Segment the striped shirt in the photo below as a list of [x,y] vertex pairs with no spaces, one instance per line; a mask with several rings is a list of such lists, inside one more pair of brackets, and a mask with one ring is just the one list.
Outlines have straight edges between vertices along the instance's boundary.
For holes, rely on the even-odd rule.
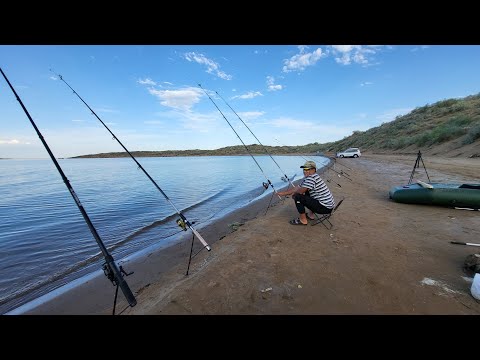
[[309,189],[309,196],[320,202],[320,204],[326,207],[326,208],[333,209],[335,205],[334,199],[330,191],[325,183],[317,173],[307,176],[299,186]]

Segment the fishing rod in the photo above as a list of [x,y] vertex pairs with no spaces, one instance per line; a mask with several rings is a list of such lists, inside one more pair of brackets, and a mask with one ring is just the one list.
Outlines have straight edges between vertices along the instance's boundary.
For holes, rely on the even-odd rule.
[[[323,156],[331,159],[334,163],[342,166],[349,170],[353,170],[353,169],[345,165],[340,163],[341,162],[338,162],[337,158],[333,156],[327,156],[326,154],[322,153],[320,153]],[[349,176],[348,173],[347,175]],[[318,153],[320,152],[316,152]]]
[[117,286],[116,290],[114,307],[113,312],[115,315],[115,306],[118,289],[119,286],[131,307],[135,306],[137,302],[123,275],[130,275],[131,273],[127,274],[122,267],[118,268],[113,258],[109,253],[84,208],[70,183],[42,135],[20,98],[9,81],[2,69],[0,67],[0,71],[14,94],[31,123],[57,169],[74,200],[102,252],[106,261],[103,268],[105,274],[112,283]]
[[265,174],[261,167],[258,163],[254,156],[251,153],[247,146],[240,137],[231,124],[227,119],[223,113],[207,92],[200,84],[197,85],[204,91],[207,96],[212,102],[217,109],[221,114],[226,121],[237,136],[244,146],[249,154],[257,165],[264,176],[268,182],[269,183],[262,183],[266,190],[270,184],[275,194],[282,200],[281,196],[278,193],[271,182]]
[[280,167],[278,164],[268,151],[267,149],[260,141],[255,135],[252,131],[242,119],[235,111],[226,101],[216,90],[215,92],[226,104],[235,114],[250,132],[264,149],[266,153],[267,153],[277,166],[282,173],[283,173],[285,178],[289,183],[292,187],[296,187],[285,173]]
[[[332,182],[330,181],[334,182],[337,186],[341,188],[341,185],[338,183],[334,181],[327,178],[326,181],[328,182]],[[273,139],[277,142],[282,146],[288,146],[281,143],[275,138]],[[303,156],[299,154],[297,155],[301,157],[306,161],[308,161],[308,159]],[[331,168],[327,166],[326,167],[327,170],[331,170]]]
[[333,164],[332,166],[329,166],[328,169],[333,171],[334,172],[338,174],[338,178],[339,177],[343,176],[350,181],[354,181],[348,176],[348,174],[342,170],[339,172],[332,168]]
[[461,245],[474,246],[480,246],[480,244],[476,243],[470,243],[462,242],[450,241],[450,243],[455,244]]
[[210,251],[211,249],[210,247],[203,238],[193,226],[186,218],[181,212],[181,211],[177,209],[173,203],[165,193],[148,173],[130,152],[122,143],[113,133],[94,111],[72,87],[65,81],[61,75],[56,74],[73,92],[85,105],[91,112],[102,124],[113,137],[122,147],[129,155],[137,165],[144,173],[170,204],[174,208],[176,213],[182,218],[177,220],[177,224],[185,231],[187,226],[192,230],[193,234],[197,237],[207,250]]
[[[338,162],[336,157],[331,156],[327,156],[327,155],[323,153],[317,152],[318,155],[323,156],[332,160],[333,164],[333,166],[337,165],[337,164],[342,166],[348,169],[348,170],[352,170],[352,169]],[[346,171],[340,170],[341,172],[341,174],[345,174],[346,176],[350,176]]]
[[342,166],[349,170],[351,170],[353,169],[345,165],[340,163],[337,159],[338,158],[331,156],[333,157],[328,157],[331,158],[335,163],[336,164],[340,165]]

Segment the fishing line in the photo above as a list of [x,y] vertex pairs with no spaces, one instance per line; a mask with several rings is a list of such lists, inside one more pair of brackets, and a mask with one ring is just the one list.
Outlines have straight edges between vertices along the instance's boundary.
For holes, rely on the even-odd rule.
[[[347,173],[342,171],[340,172],[337,171],[330,166],[327,165],[326,168],[329,170],[331,170],[339,175],[337,176],[339,177],[343,176],[347,179],[351,181],[353,181],[348,175]],[[336,159],[331,158],[326,156],[323,156],[333,160],[333,163],[336,163]],[[280,145],[285,146],[287,145],[283,145],[276,139],[273,140],[277,141]],[[307,160],[306,158],[301,155],[298,156],[300,156],[306,160]]]
[[[353,169],[345,165],[340,163],[337,158],[333,157],[328,157],[334,161],[334,163],[342,166],[349,170],[353,170]],[[324,156],[326,156],[325,154]]]
[[14,94],[31,123],[57,169],[74,200],[102,252],[106,261],[103,267],[104,272],[107,277],[116,287],[116,291],[113,312],[115,315],[115,307],[118,288],[119,286],[121,288],[124,295],[131,307],[135,306],[137,302],[123,275],[130,275],[125,272],[121,266],[118,268],[113,258],[109,253],[79,199],[70,183],[42,135],[23,103],[1,68],[0,71]]
[[[283,200],[276,190],[271,182],[265,174],[263,170],[257,161],[241,138],[235,130],[234,128],[214,101],[207,92],[200,84],[197,85],[204,91],[207,96],[212,102],[217,109],[221,114],[226,121],[234,132],[244,146],[249,154],[257,165],[262,173],[266,179],[268,183],[263,183],[263,185],[267,190],[269,185],[271,186],[274,192],[279,198],[281,200]],[[267,206],[267,212],[269,207],[272,199],[271,198],[268,208]],[[273,198],[273,193],[272,196]]]
[[171,200],[142,166],[130,152],[114,134],[100,118],[94,111],[70,85],[65,81],[61,75],[56,74],[73,92],[85,105],[91,112],[102,124],[113,137],[122,147],[129,155],[132,159],[161,193],[170,204],[174,208],[176,212],[180,217],[177,221],[177,223],[182,229],[186,231],[186,227],[188,227],[192,230],[193,234],[197,237],[207,250],[210,251],[211,249],[210,247],[203,238],[193,226],[185,217],[180,210],[178,210]]
[[[353,169],[345,165],[340,163],[341,162],[338,162],[337,158],[332,156],[327,156],[326,154],[322,153],[320,153],[320,155],[328,158],[332,160],[336,164],[340,165],[348,169],[349,170],[353,170]],[[349,176],[346,172],[345,173]],[[318,151],[317,153],[319,153]]]
[[350,181],[354,181],[348,176],[349,175],[342,170],[339,172],[334,169],[333,168],[333,167],[335,163],[334,161],[334,164],[330,166],[327,166],[328,169],[333,171],[334,172],[338,174],[338,178],[339,177],[343,176],[344,177]]
[[[338,183],[334,181],[327,178],[326,181],[329,182],[334,182],[337,186],[341,188],[341,185]],[[284,144],[283,144],[278,141],[279,140],[275,138],[273,139],[277,142],[282,146],[288,146]],[[306,161],[308,161],[308,159],[303,156],[299,154],[294,154],[297,155],[301,157]],[[332,169],[328,166],[326,166],[324,167],[328,170],[327,171]]]
[[[216,90],[215,92],[226,104],[235,114],[250,132],[255,138],[265,151],[270,157],[279,169],[283,174],[285,178],[293,188],[295,186],[288,177],[268,151],[267,149],[260,141],[255,135],[252,131],[242,119],[235,111],[226,101]],[[288,190],[289,186],[287,189]]]

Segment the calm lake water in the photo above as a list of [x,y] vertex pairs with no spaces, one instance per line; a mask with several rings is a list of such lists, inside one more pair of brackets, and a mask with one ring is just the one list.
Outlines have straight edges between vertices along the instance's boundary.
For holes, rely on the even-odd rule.
[[[0,160],[0,315],[5,313],[77,279],[100,269],[105,260],[98,245],[51,159],[39,160]],[[111,159],[60,159],[59,163],[103,242],[117,263],[122,259],[153,245],[168,246],[177,241],[183,233],[174,221],[179,218],[175,210],[162,194],[130,158]],[[272,188],[266,190],[261,184],[269,179],[277,191],[288,184],[280,180],[284,174],[269,156],[254,156],[264,173],[258,167],[250,156],[137,158],[139,162],[173,203],[201,234],[201,227],[263,196],[272,196]],[[274,156],[275,160],[288,177],[298,180],[304,175],[299,167],[306,159],[299,156]],[[323,157],[309,157],[317,162],[319,168],[329,161]]]

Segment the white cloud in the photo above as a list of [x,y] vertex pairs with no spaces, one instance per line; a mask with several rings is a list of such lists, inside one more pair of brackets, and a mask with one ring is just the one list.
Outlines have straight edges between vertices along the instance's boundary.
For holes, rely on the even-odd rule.
[[362,83],[359,85],[363,87],[364,86],[372,85],[374,83],[367,81]]
[[323,54],[321,48],[317,48],[315,51],[308,53],[304,52],[308,49],[308,46],[298,46],[300,52],[289,59],[284,60],[284,65],[282,70],[283,72],[300,71],[304,71],[307,67],[315,65],[322,57],[326,56],[326,54]]
[[373,55],[380,51],[381,46],[377,45],[332,45],[331,48],[336,62],[343,65],[349,65],[353,63],[361,64],[365,66],[372,65]]
[[155,82],[149,78],[144,78],[146,79],[139,79],[137,82],[140,84],[144,85],[148,85],[155,86],[156,84],[156,82]]
[[203,94],[202,90],[198,88],[192,87],[187,87],[187,88],[175,90],[157,90],[152,88],[148,89],[149,93],[157,97],[161,100],[161,104],[168,107],[184,111],[189,111],[195,104],[199,102]]
[[22,143],[18,140],[16,139],[12,139],[10,140],[0,140],[0,144],[8,144],[10,145],[18,144]]
[[214,61],[208,58],[202,54],[198,54],[194,52],[190,52],[184,54],[185,59],[191,62],[193,61],[206,66],[207,68],[206,72],[209,73],[214,74],[220,78],[226,80],[231,80],[232,76],[227,74],[223,71],[219,69],[220,65]]
[[278,84],[276,85],[270,85],[268,88],[269,91],[278,91],[283,89],[283,86]]
[[251,91],[247,93],[242,95],[234,96],[230,99],[240,98],[241,99],[250,99],[258,96],[262,96],[264,95],[260,92],[258,91],[252,92],[254,91]]
[[56,81],[57,79],[58,81],[58,77],[54,76],[53,76],[48,77],[52,80]]
[[267,90],[270,91],[275,91],[282,90],[283,88],[283,86],[279,84],[275,84],[275,78],[272,76],[267,76]]

